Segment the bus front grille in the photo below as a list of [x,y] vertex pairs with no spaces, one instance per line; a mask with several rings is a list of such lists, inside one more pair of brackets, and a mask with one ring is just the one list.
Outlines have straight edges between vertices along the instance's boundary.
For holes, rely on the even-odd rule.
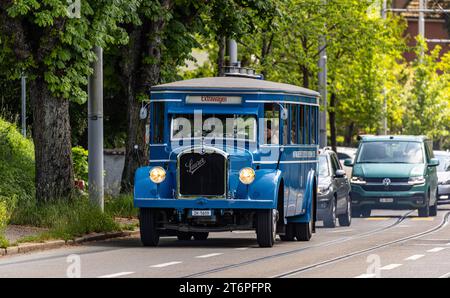
[[227,158],[222,154],[215,152],[208,153],[194,152],[189,152],[180,154],[178,161],[178,193],[180,198],[199,197],[226,197],[227,171]]

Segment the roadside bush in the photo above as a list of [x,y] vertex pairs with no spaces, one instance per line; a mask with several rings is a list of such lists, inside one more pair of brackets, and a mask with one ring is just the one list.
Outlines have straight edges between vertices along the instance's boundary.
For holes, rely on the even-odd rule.
[[0,199],[0,248],[3,248],[8,246],[8,243],[4,235],[5,230],[8,222],[9,216],[8,208],[6,203]]
[[35,191],[34,179],[35,175],[34,158],[34,147],[32,141],[23,137],[18,131],[16,126],[0,118],[0,198],[7,204],[7,208],[11,211],[12,205],[16,204],[15,200],[33,200]]
[[88,180],[88,151],[83,148],[83,147],[78,146],[73,148],[72,149],[73,162],[75,177],[76,179],[85,181],[86,183]]

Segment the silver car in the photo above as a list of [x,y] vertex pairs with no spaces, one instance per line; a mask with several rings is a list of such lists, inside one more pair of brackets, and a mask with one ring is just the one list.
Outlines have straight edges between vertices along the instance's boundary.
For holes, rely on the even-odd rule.
[[450,201],[450,152],[446,151],[434,151],[435,156],[439,161],[440,163],[437,169],[438,181],[438,193],[439,203],[442,203],[446,201]]

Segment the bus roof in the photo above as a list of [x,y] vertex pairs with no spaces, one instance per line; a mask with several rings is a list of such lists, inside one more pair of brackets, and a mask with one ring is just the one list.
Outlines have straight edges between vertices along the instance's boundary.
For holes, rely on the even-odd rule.
[[401,141],[419,141],[417,142],[425,141],[429,141],[428,137],[424,136],[403,135],[389,135],[383,136],[365,135],[360,137],[363,142],[389,141],[396,141],[394,140]]
[[318,98],[321,95],[315,91],[293,85],[262,80],[237,77],[211,77],[205,78],[193,79],[164,84],[152,87],[150,91],[216,91],[220,92],[233,91],[269,93],[278,93]]

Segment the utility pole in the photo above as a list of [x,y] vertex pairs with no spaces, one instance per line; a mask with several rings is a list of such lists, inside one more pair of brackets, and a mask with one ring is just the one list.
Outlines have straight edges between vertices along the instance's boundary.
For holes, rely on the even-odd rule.
[[[327,146],[327,53],[326,48],[327,44],[326,35],[322,35],[320,38],[319,43],[319,90],[321,97],[321,102],[322,110],[320,111],[319,128],[319,145],[322,149]],[[326,6],[328,0],[322,0],[322,5]]]
[[89,77],[88,94],[88,150],[89,154],[88,161],[89,197],[91,202],[96,206],[104,210],[104,197],[103,156],[103,48],[96,46],[94,49],[97,59],[93,64],[93,74]]
[[[387,91],[385,87],[383,89],[383,134],[386,135],[388,134],[388,130],[387,111]],[[381,14],[384,21],[386,21],[387,17],[387,0],[383,0],[382,14],[381,12]]]
[[21,119],[22,135],[26,138],[27,135],[26,130],[26,76],[23,74],[22,73],[21,80]]

